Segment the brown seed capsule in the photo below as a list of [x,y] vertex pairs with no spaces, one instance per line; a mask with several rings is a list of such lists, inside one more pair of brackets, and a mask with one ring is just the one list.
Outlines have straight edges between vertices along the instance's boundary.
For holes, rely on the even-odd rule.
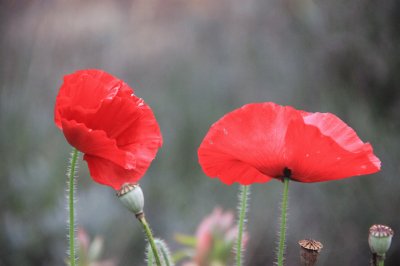
[[304,266],[315,266],[320,252],[323,247],[322,243],[312,239],[303,239],[305,240],[301,240],[298,242],[300,246],[300,253],[301,265]]
[[124,183],[126,184],[122,185],[121,189],[118,191],[117,192],[117,196],[120,197],[133,190],[134,189],[136,189],[134,188],[140,185],[136,184]]

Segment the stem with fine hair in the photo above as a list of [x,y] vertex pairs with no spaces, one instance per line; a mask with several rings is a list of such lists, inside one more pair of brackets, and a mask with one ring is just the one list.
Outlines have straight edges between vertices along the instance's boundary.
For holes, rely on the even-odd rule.
[[153,252],[153,253],[157,266],[162,266],[160,258],[154,239],[153,235],[149,226],[145,218],[144,214],[142,214],[137,217],[143,226],[144,230],[150,245]]
[[70,164],[68,169],[69,169],[67,174],[68,178],[68,185],[67,183],[68,188],[67,192],[68,208],[69,218],[68,222],[69,242],[69,266],[75,266],[76,262],[76,255],[75,248],[76,250],[75,241],[75,225],[76,227],[75,220],[75,198],[74,200],[75,192],[75,177],[77,166],[77,161],[79,152],[75,147],[71,155]]
[[153,253],[148,253],[147,256],[147,265],[149,266],[153,266],[154,264],[153,265],[153,260],[154,256]]
[[243,239],[243,232],[245,228],[246,216],[247,211],[248,207],[247,201],[248,201],[249,190],[249,186],[243,185],[241,185],[240,188],[239,194],[238,215],[239,216],[238,233],[236,247],[236,264],[237,266],[241,266],[242,264],[242,253],[243,249],[242,245]]
[[278,254],[278,266],[283,266],[284,256],[285,243],[286,233],[286,222],[287,214],[288,196],[289,178],[284,176],[283,180],[284,184],[284,187],[282,199],[282,207],[281,205],[282,210],[281,215],[280,236]]
[[[163,240],[156,238],[154,240],[155,245],[161,256],[160,258],[163,265],[168,266],[174,266],[173,261],[167,244]],[[149,243],[146,248],[146,250],[147,262],[149,266],[153,266],[154,256],[154,255],[151,247]]]

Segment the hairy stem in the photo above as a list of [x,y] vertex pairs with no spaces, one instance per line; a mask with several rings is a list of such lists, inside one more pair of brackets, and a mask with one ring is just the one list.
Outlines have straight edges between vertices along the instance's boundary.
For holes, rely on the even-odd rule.
[[282,210],[281,215],[280,236],[278,254],[278,266],[283,266],[284,256],[285,243],[286,235],[286,222],[287,214],[288,196],[289,178],[287,177],[283,177],[284,187],[282,199],[282,207],[281,205]]
[[172,260],[168,252],[168,251],[163,248],[161,247],[163,246],[159,246],[163,257],[163,261],[165,262],[166,266],[170,266],[172,265],[172,261],[170,260]]
[[[163,265],[168,266],[174,266],[173,261],[167,244],[163,240],[156,238],[155,237],[154,242],[155,244],[157,249],[161,255],[161,261]],[[151,247],[149,243],[146,248],[147,259],[148,265],[153,266],[154,255]]]
[[156,245],[150,228],[146,220],[144,215],[140,215],[138,218],[141,223],[142,224],[146,235],[152,250],[157,266],[161,266],[161,262]]
[[67,195],[68,205],[69,220],[68,224],[69,240],[69,266],[76,266],[76,258],[75,233],[76,229],[75,218],[75,198],[74,200],[75,192],[75,174],[76,174],[78,154],[79,154],[78,150],[74,148],[73,152],[72,152],[70,161],[69,172],[67,173],[68,177],[68,191]]
[[149,266],[153,266],[153,262],[154,256],[152,252],[148,252],[150,253],[147,253],[147,265]]
[[248,204],[247,204],[249,192],[249,186],[242,185],[241,187],[240,185],[239,197],[238,212],[239,220],[238,229],[238,233],[236,247],[236,264],[237,266],[241,266],[242,264],[242,255],[243,249],[242,245],[243,239],[243,233],[245,225],[247,209],[248,209]]

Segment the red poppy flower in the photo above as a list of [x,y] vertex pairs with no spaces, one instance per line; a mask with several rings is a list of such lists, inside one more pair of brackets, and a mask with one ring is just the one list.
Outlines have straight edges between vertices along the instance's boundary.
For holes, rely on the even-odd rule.
[[303,182],[319,182],[340,179],[353,176],[374,173],[380,170],[380,160],[374,155],[371,145],[360,140],[355,131],[334,115],[329,113],[311,113],[294,109],[288,106],[282,106],[272,103],[256,103],[246,105],[227,114],[214,124],[213,124],[200,146],[198,151],[199,161],[204,172],[211,177],[218,177],[224,184],[231,184],[235,182],[245,185],[257,182],[266,182],[274,178],[280,178],[287,176],[296,181]]
[[144,175],[162,143],[162,138],[158,124],[151,109],[142,99],[137,97],[132,89],[124,82],[101,70],[81,70],[64,77],[64,81],[57,96],[55,107],[55,124],[61,129],[69,143],[80,151],[84,153],[84,158],[87,162],[92,177],[96,182],[110,186],[117,190],[125,183],[135,183]]

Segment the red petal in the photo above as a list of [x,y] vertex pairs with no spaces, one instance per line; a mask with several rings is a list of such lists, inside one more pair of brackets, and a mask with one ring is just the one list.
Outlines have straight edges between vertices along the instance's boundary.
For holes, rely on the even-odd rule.
[[131,125],[136,125],[139,117],[142,115],[142,111],[137,105],[137,104],[130,99],[116,97],[112,100],[107,99],[102,102],[101,106],[97,112],[92,114],[88,114],[85,119],[85,124],[87,124],[90,128],[102,130],[106,132],[108,137],[112,139],[118,139],[119,135],[126,133],[130,135],[134,133],[128,130]]
[[272,178],[262,173],[254,167],[249,164],[233,158],[233,156],[229,156],[224,154],[218,153],[211,153],[213,151],[199,150],[199,160],[205,173],[212,178],[217,177],[225,184],[230,185],[237,182],[243,185],[248,185],[254,183],[260,183],[269,181]]
[[200,146],[198,151],[199,161],[205,173],[212,177],[219,177],[222,182],[229,184],[236,182],[243,184],[249,184],[255,182],[265,182],[274,177],[282,175],[284,167],[285,149],[285,136],[289,122],[294,119],[301,119],[300,114],[294,109],[290,107],[284,107],[271,103],[259,103],[246,105],[229,113],[215,123],[210,129]]
[[313,114],[309,114],[304,117],[305,123],[311,125],[316,126],[321,132],[323,134],[330,137],[343,148],[351,152],[365,152],[369,154],[369,159],[379,170],[381,162],[373,153],[372,148],[368,143],[364,143],[357,135],[355,131],[344,122],[334,115],[329,113],[315,113]]
[[[103,71],[95,70],[82,70],[66,76],[58,94],[55,107],[55,122],[62,131],[70,144],[83,152],[88,160],[90,169],[96,179],[115,188],[125,182],[138,180],[146,171],[162,143],[162,138],[159,127],[152,111],[142,100],[134,95],[134,91],[124,82]],[[113,178],[117,179],[114,183]]]
[[[144,126],[140,129],[138,128],[137,132],[138,138],[141,137],[138,141],[125,146],[120,147],[125,150],[129,150],[133,155],[134,153],[136,157],[136,164],[135,173],[140,174],[140,176],[144,175],[151,163],[154,159],[156,155],[158,150],[162,143],[162,138],[157,125],[156,131],[149,127],[149,128]],[[146,136],[146,132],[148,133]],[[140,136],[145,135],[142,137]]]
[[245,184],[268,181],[270,178],[281,177],[285,168],[290,168],[293,179],[302,182],[315,182],[339,179],[356,175],[371,174],[380,170],[380,161],[374,154],[370,144],[362,142],[354,131],[338,118],[331,114],[312,113],[296,110],[290,107],[284,107],[271,103],[249,104],[226,115],[212,126],[198,149],[199,161],[205,173],[212,177],[218,177],[225,183],[230,184],[234,182]]
[[135,145],[153,147],[157,149],[162,145],[162,138],[159,126],[152,111],[149,106],[143,102],[138,105],[140,112],[137,118],[134,123],[127,124],[127,129],[116,136],[117,142],[119,146],[125,149],[130,149],[131,146],[137,146]]
[[309,125],[296,121],[292,121],[288,128],[286,136],[286,143],[287,167],[292,170],[292,178],[301,182],[319,182],[340,179],[357,175],[370,174],[379,171],[380,167],[379,159],[373,155],[372,148],[369,144],[364,144],[357,136],[353,130],[346,125],[339,119],[330,114],[312,114],[325,121],[313,120],[317,117],[312,117],[307,123],[314,122],[319,128],[313,125]]
[[100,129],[106,132],[109,138],[116,139],[118,147],[129,151],[129,145],[138,144],[146,146],[148,141],[149,142],[157,141],[157,148],[161,146],[162,140],[160,129],[153,113],[149,106],[141,99],[132,94],[127,98],[116,97],[111,100],[104,100],[98,111],[94,114],[89,114],[87,115],[85,124],[94,129]]
[[60,111],[63,107],[70,106],[79,106],[83,108],[87,111],[90,109],[97,109],[101,103],[103,99],[111,99],[116,96],[120,88],[127,86],[122,81],[103,71],[99,70],[81,70],[64,77],[64,81],[57,96],[55,108],[55,122],[58,127],[61,128],[61,121],[62,117]]
[[65,136],[68,142],[83,153],[93,155],[104,158],[113,162],[123,167],[128,169],[132,169],[136,167],[136,160],[133,154],[129,152],[124,151],[118,148],[115,140],[109,138],[104,131],[98,130],[93,130],[88,128],[83,124],[70,119],[70,121],[63,119],[62,122],[62,129]]
[[147,169],[139,168],[134,169],[130,170],[125,169],[115,164],[108,160],[98,157],[85,154],[84,159],[88,164],[89,169],[91,177],[98,183],[110,186],[117,190],[121,189],[122,185],[125,183],[137,183],[144,174]]

